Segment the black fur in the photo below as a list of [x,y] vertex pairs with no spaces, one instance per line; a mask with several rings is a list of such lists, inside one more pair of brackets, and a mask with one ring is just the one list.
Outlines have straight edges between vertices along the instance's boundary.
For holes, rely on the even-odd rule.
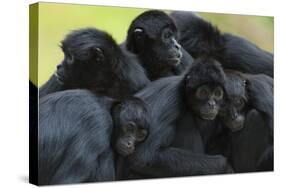
[[[62,49],[64,53],[64,59],[60,65],[58,65],[56,73],[53,74],[46,84],[43,85],[40,89],[40,97],[47,95],[47,94],[68,89],[74,89],[79,88],[88,89],[113,98],[121,98],[132,94],[144,87],[148,82],[145,72],[141,66],[137,62],[135,57],[128,52],[122,51],[110,35],[102,31],[92,28],[91,28],[74,31],[67,36],[62,42]],[[100,51],[96,51],[98,47]]]
[[248,84],[247,86],[247,90],[249,98],[249,102],[251,105],[251,107],[257,110],[265,116],[267,120],[267,124],[270,128],[272,132],[272,136],[273,134],[273,109],[274,101],[273,84],[273,80],[271,77],[264,75],[261,74],[257,75],[243,74],[244,78],[246,79]]
[[189,72],[188,70],[187,77],[186,86],[188,90],[193,90],[200,86],[201,85],[208,83],[215,83],[221,86],[224,86],[225,78],[226,80],[225,75],[220,63],[213,59],[208,57],[200,57],[195,60],[196,65],[190,67]]
[[[159,78],[174,75],[178,75],[184,72],[187,66],[193,62],[193,58],[183,49],[179,45],[174,43],[167,45],[161,43],[161,35],[164,29],[169,28],[173,33],[176,41],[177,37],[177,29],[174,23],[170,17],[164,12],[155,10],[150,10],[152,11],[147,11],[141,14],[133,20],[128,30],[127,38],[123,46],[128,50],[136,54],[142,65],[146,70],[151,81]],[[182,57],[179,64],[171,65],[167,59],[169,55],[175,46],[173,45],[177,45],[182,55]],[[143,31],[142,38],[137,41],[134,30],[140,27]]]
[[[178,139],[177,136],[183,132],[177,132],[177,124],[182,120],[187,129],[185,130],[191,129],[188,118],[190,117],[189,108],[185,101],[186,91],[188,94],[188,89],[186,89],[186,79],[189,74],[201,77],[206,76],[193,74],[193,71],[197,72],[197,67],[199,66],[203,68],[199,62],[194,62],[187,72],[187,75],[164,78],[154,82],[141,91],[136,94],[149,105],[151,110],[151,114],[153,118],[150,129],[150,134],[144,143],[138,147],[134,154],[130,158],[130,168],[136,173],[148,178],[155,177],[167,177],[193,175],[225,173],[228,169],[227,159],[219,155],[206,155],[199,151],[202,151],[202,145],[202,141],[196,130],[196,134],[186,131],[188,141],[186,147],[176,147],[172,145]],[[212,74],[217,76],[215,77],[224,77],[216,75],[221,73],[221,67],[217,67],[217,64],[211,61],[207,65],[206,70],[210,70],[211,72],[206,71],[205,74]],[[188,121],[184,121],[186,117]],[[199,85],[201,83],[195,83]]]
[[107,181],[115,179],[114,154],[110,146],[110,142],[113,125],[110,113],[108,113],[111,107],[112,101],[98,98],[89,91],[83,90],[68,90],[54,93],[40,99],[39,124],[39,185],[77,183],[99,181]]
[[258,171],[273,171],[274,169],[274,153],[273,146],[271,146],[267,148],[263,153],[259,159],[257,167]]
[[[116,134],[121,127],[119,119],[137,122],[137,124],[148,131],[149,117],[149,112],[144,103],[138,98],[132,97],[120,102],[107,97],[99,97],[91,92],[86,90],[68,90],[54,93],[40,99],[39,128],[39,181],[39,185],[60,184],[105,181],[110,181],[123,178],[124,174],[128,168],[126,164],[119,164],[118,155],[114,152],[114,148],[116,139]],[[121,171],[116,169],[115,164],[118,168],[122,165]]]
[[[226,85],[225,83],[226,92],[228,96],[241,96],[245,99],[246,103],[244,110],[249,110],[254,109],[258,111],[263,116],[267,119],[267,125],[270,130],[273,136],[273,105],[274,101],[273,94],[273,80],[271,77],[261,74],[252,75],[250,74],[245,74],[230,70],[226,70],[227,80]],[[246,86],[242,87],[238,83],[244,82]]]
[[218,61],[222,63],[223,67],[236,70],[247,73],[251,73],[255,74],[262,73],[267,75],[273,77],[273,56],[272,54],[261,49],[254,44],[247,40],[241,37],[236,36],[228,33],[222,33],[215,27],[207,21],[201,18],[197,15],[191,12],[176,11],[171,13],[171,16],[174,20],[178,28],[180,34],[179,41],[182,46],[186,50],[195,58],[202,55],[210,55],[215,57]]
[[[240,131],[228,133],[230,140],[224,140],[224,142],[230,142],[230,144],[226,150],[230,150],[227,155],[230,160],[231,164],[236,172],[252,172],[262,170],[273,170],[273,96],[273,79],[268,76],[260,74],[254,75],[245,74],[229,70],[225,72],[227,77],[226,86],[226,92],[228,99],[227,104],[228,106],[232,104],[231,100],[236,98],[239,96],[245,100],[245,104],[244,108],[236,112],[244,117],[245,117],[244,128]],[[225,118],[225,114],[221,116],[223,120]],[[224,125],[228,123],[227,121],[223,121]],[[240,84],[244,82],[244,86]],[[227,119],[231,119],[228,116]]]
[[214,54],[221,53],[224,48],[224,41],[221,35],[222,35],[220,31],[210,23],[204,20],[197,15],[192,12],[174,11],[170,15],[174,21],[178,29],[179,35],[179,41],[183,48],[189,52],[194,58],[198,57],[202,55],[209,55],[210,53]]
[[244,124],[244,128],[240,131],[232,133],[230,133],[231,145],[231,150],[229,158],[235,172],[244,172],[267,171],[273,171],[273,138],[272,136],[265,118],[262,115],[262,114],[255,110],[250,110],[246,115],[246,119]]

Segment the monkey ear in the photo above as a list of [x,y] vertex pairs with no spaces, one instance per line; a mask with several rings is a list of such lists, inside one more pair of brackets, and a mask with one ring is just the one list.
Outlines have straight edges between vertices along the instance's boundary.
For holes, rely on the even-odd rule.
[[74,54],[73,54],[62,44],[61,43],[60,47],[64,54],[64,61],[66,65],[72,65],[75,61]]
[[92,57],[96,60],[94,61],[100,62],[104,61],[105,57],[103,52],[100,48],[96,47],[97,48],[92,48],[91,54],[92,53],[93,54]]
[[74,55],[69,52],[64,52],[65,56],[65,61],[67,65],[72,65],[75,61]]

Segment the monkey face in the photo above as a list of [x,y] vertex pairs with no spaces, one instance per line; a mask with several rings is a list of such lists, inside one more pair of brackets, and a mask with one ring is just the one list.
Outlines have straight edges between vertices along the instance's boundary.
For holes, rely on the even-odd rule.
[[135,150],[135,148],[136,144],[141,142],[144,141],[147,136],[147,132],[148,133],[146,129],[142,128],[135,123],[130,121],[131,122],[127,122],[123,125],[121,125],[121,129],[117,140],[116,143],[116,147],[115,145],[116,150],[120,155],[125,156],[132,154]]
[[214,120],[216,117],[220,109],[220,107],[222,103],[224,93],[222,88],[220,86],[208,85],[207,84],[199,87],[195,90],[189,100],[191,104],[191,106],[194,112],[201,118],[207,120]]
[[151,50],[156,57],[163,62],[167,63],[167,65],[172,66],[176,66],[181,63],[181,59],[183,55],[181,50],[181,46],[177,41],[177,32],[171,28],[167,27],[162,30],[162,31],[157,37],[157,38],[151,41]]
[[246,101],[241,97],[237,96],[229,96],[224,105],[220,112],[221,115],[225,125],[233,132],[239,131],[239,130],[243,129],[244,125],[245,117],[245,105]]
[[123,156],[128,156],[134,152],[137,145],[142,142],[147,138],[149,128],[150,118],[146,104],[139,98],[134,97],[117,104],[113,106],[113,117],[115,130],[113,142],[114,147],[117,152],[118,153]]
[[226,93],[226,98],[224,102],[223,108],[222,108],[220,113],[224,122],[225,125],[233,132],[235,132],[241,130],[244,126],[245,117],[246,111],[248,107],[247,102],[248,104],[248,95],[246,87],[246,79],[242,78],[240,74],[236,72],[227,71],[227,77],[225,85]]

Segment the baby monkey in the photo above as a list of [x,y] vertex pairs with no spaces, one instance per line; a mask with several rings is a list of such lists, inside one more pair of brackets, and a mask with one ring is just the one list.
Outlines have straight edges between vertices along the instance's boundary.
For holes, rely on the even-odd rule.
[[114,123],[114,129],[112,139],[112,146],[117,154],[115,158],[116,160],[116,180],[120,180],[136,178],[133,174],[129,169],[128,159],[132,153],[137,149],[137,145],[142,142],[146,139],[149,133],[150,114],[148,113],[148,109],[146,104],[140,99],[135,97],[129,99],[115,105],[113,105],[112,115]]

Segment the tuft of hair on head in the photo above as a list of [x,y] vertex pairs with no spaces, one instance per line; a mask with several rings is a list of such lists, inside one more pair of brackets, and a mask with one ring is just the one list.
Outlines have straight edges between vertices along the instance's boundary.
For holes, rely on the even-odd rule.
[[[175,27],[174,21],[170,17],[170,16],[163,11],[157,10],[148,10],[150,11],[146,11],[139,15],[133,20],[130,28],[129,29],[130,32],[130,29],[134,29],[135,26],[153,26],[153,28],[157,29],[157,27],[153,24],[155,24],[158,26],[164,26],[172,24],[174,29]],[[160,29],[162,29],[161,27]]]
[[222,86],[223,88],[226,78],[224,71],[220,63],[212,57],[208,56],[202,56],[198,58],[194,60],[194,62],[189,68],[185,76],[186,88],[191,90],[195,89],[201,85],[206,84],[217,84]]

